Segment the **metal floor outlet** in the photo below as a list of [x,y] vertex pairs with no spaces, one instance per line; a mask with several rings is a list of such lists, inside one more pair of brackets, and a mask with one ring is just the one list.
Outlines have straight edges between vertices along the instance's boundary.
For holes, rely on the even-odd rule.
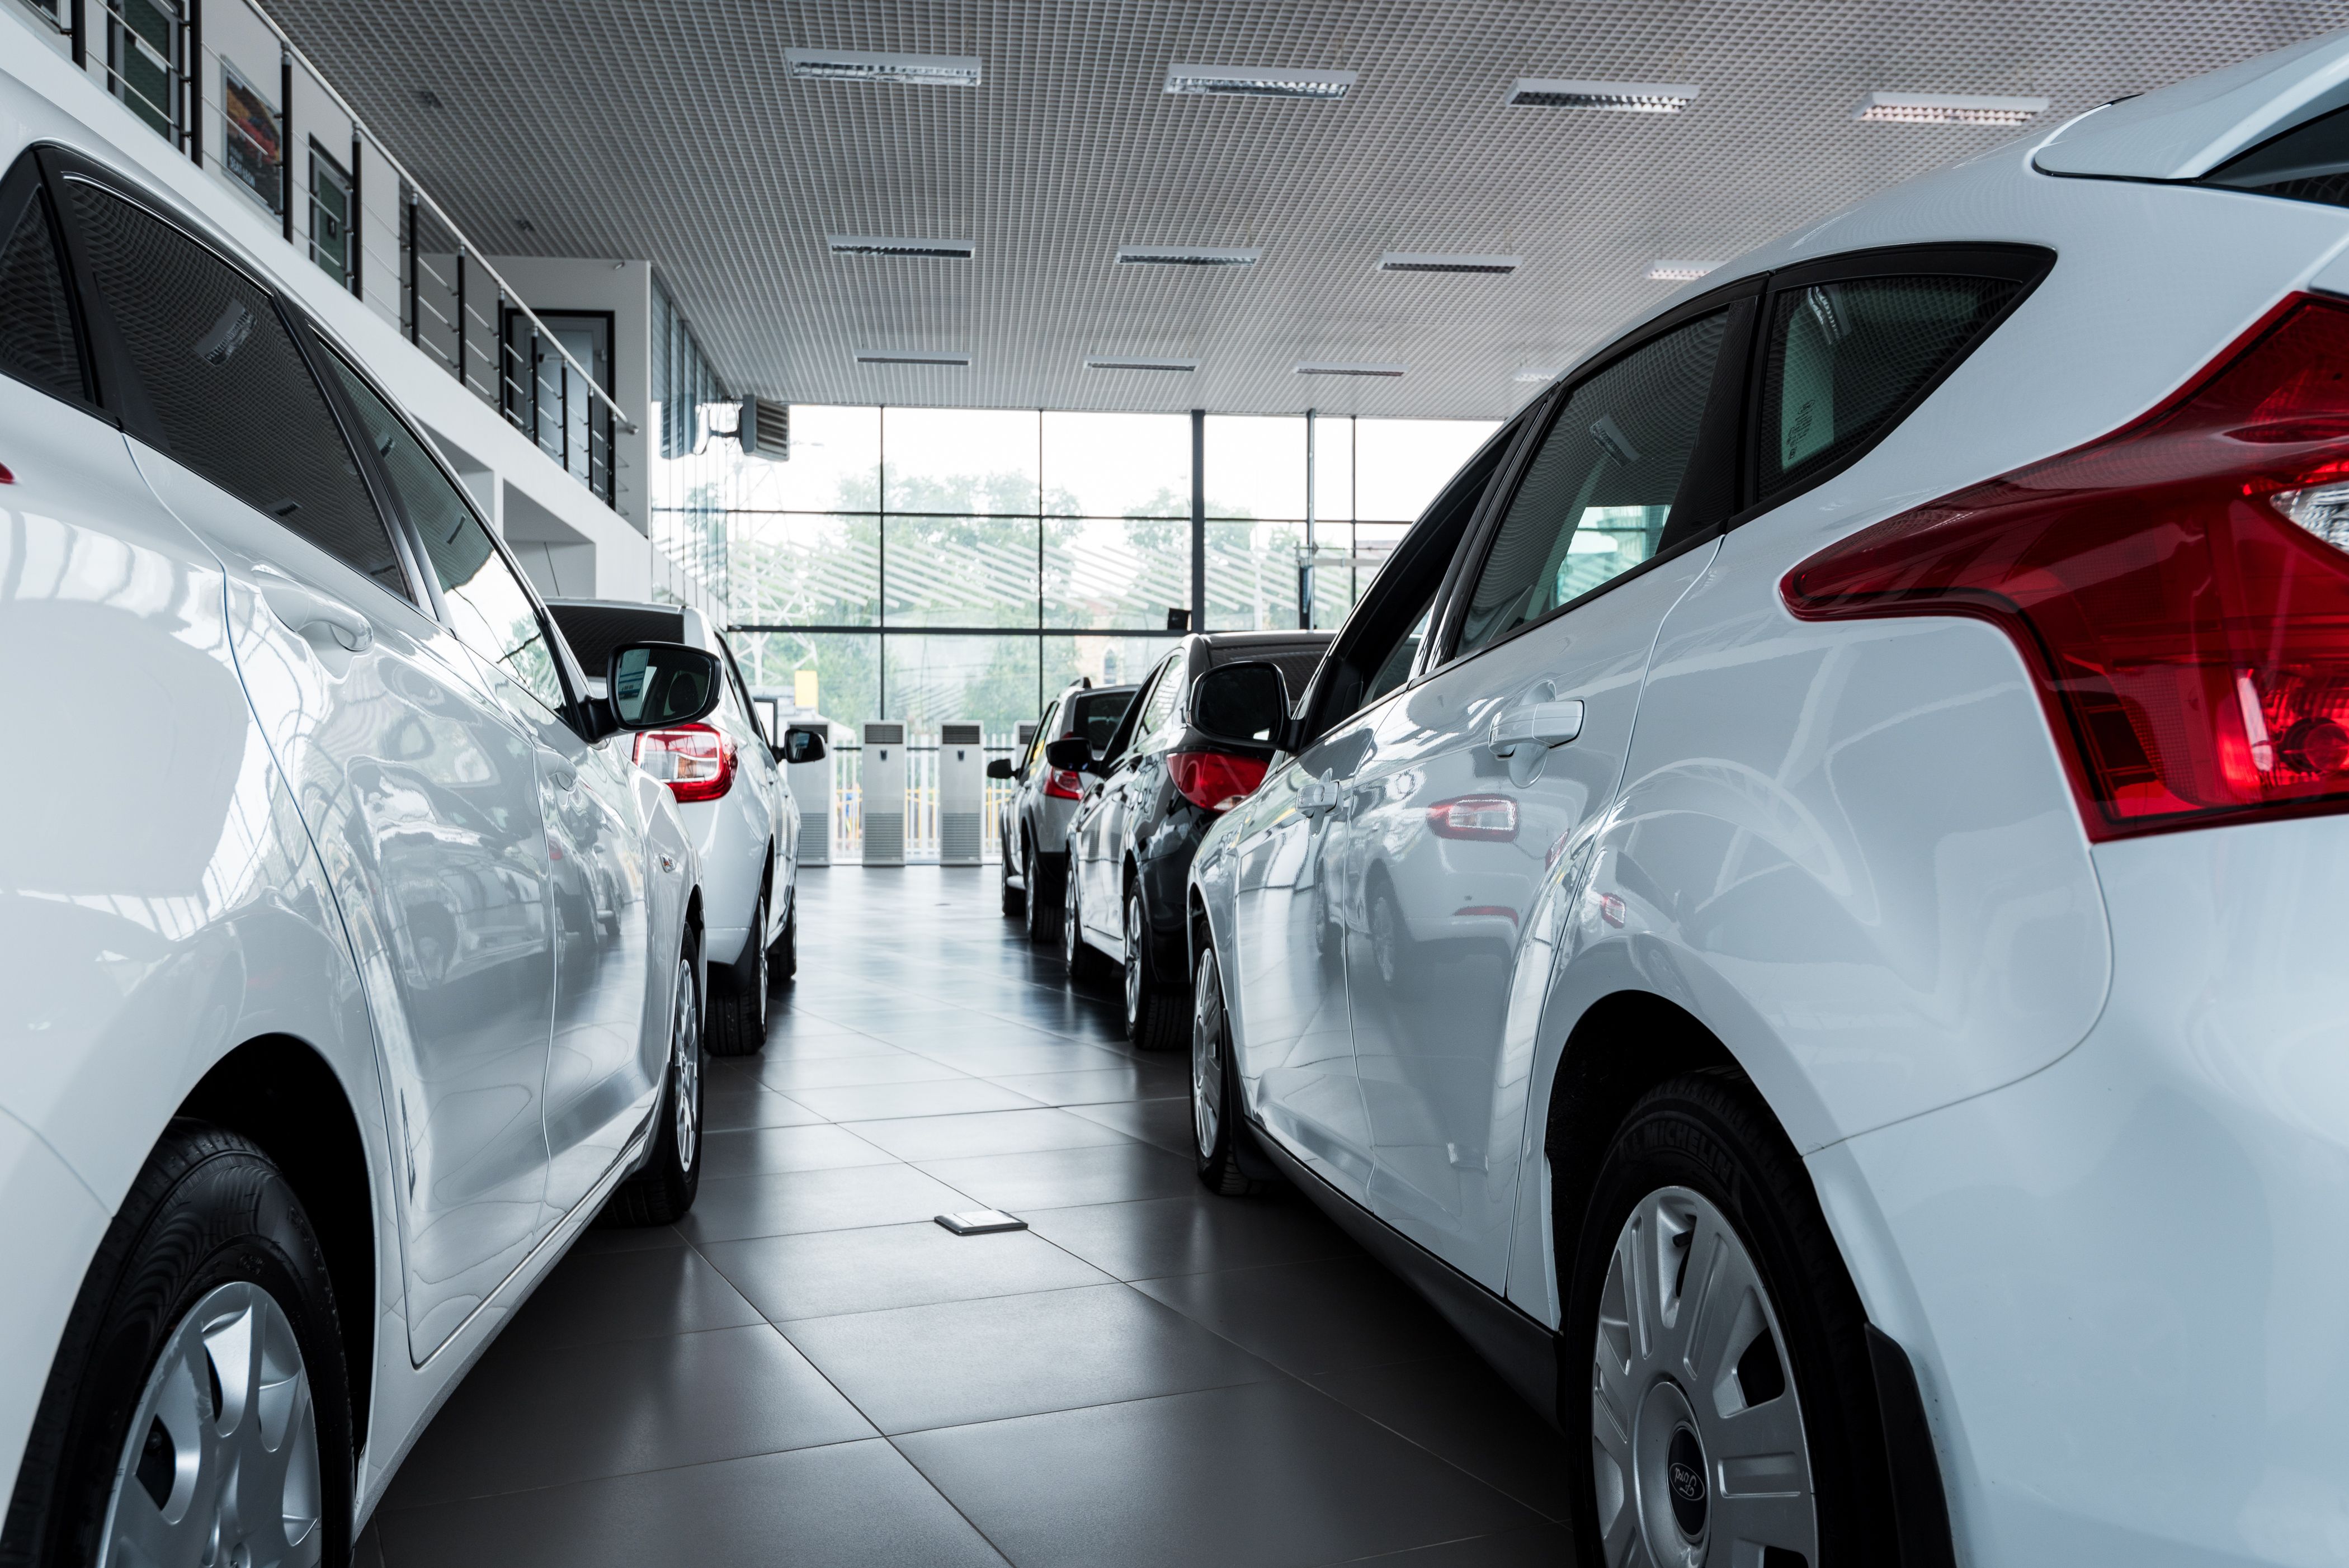
[[[709,1064],[705,1176],[695,1210],[673,1229],[592,1232],[539,1289],[421,1438],[359,1545],[367,1568],[793,1564],[795,1568],[1014,1563],[1019,1568],[1268,1568],[1373,1560],[1404,1568],[1565,1563],[1565,1449],[1416,1298],[1292,1191],[1242,1202],[1206,1196],[1192,1175],[1186,1060],[1126,1047],[1113,985],[1070,988],[1054,949],[1032,948],[997,910],[995,869],[802,872],[798,985],[781,995],[763,1056]],[[1026,1219],[1029,1230],[957,1237],[934,1216],[988,1207]]]

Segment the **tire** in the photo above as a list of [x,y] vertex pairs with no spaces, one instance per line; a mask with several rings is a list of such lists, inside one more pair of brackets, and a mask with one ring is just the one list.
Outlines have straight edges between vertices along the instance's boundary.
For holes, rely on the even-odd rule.
[[1189,1043],[1192,1019],[1188,999],[1162,981],[1151,958],[1146,906],[1138,882],[1127,889],[1123,914],[1123,984],[1126,1031],[1130,1042],[1139,1049],[1157,1051],[1176,1049]]
[[1029,845],[1022,847],[1023,880],[1026,884],[1022,912],[1029,941],[1040,944],[1050,942],[1061,934],[1061,927],[1066,917],[1058,878],[1046,857]]
[[[1013,886],[1011,880],[1012,854],[1009,844],[1005,842],[999,850],[999,892],[1001,912],[1008,918],[1022,918],[1026,912],[1028,894],[1024,888]],[[1023,867],[1022,876],[1025,882],[1026,873]]]
[[710,972],[707,1047],[711,1057],[736,1057],[758,1053],[764,1048],[771,969],[768,946],[760,941],[769,917],[769,895],[762,890],[754,909],[750,934],[739,962]]
[[1083,939],[1079,901],[1080,881],[1071,874],[1064,883],[1065,892],[1060,912],[1061,944],[1067,978],[1073,983],[1090,980],[1097,974],[1104,961]]
[[[213,1543],[216,1560],[346,1566],[350,1562],[353,1458],[348,1386],[336,1309],[323,1253],[295,1190],[258,1145],[239,1135],[181,1118],[171,1122],[122,1203],[88,1269],[47,1381],[0,1536],[0,1562],[47,1568],[116,1560],[144,1543],[151,1561],[196,1563]],[[223,1435],[217,1412],[238,1412]]]
[[654,1146],[644,1167],[622,1181],[609,1199],[596,1223],[614,1228],[645,1227],[673,1222],[689,1211],[698,1193],[703,1141],[702,1046],[691,957],[680,957],[671,1013],[670,1056],[655,1116]]
[[788,902],[785,926],[768,951],[768,987],[771,992],[783,989],[792,985],[796,975],[796,900],[794,887],[787,892]]
[[[1742,1080],[1719,1071],[1676,1078],[1640,1098],[1607,1149],[1573,1250],[1561,1375],[1561,1414],[1569,1452],[1591,1457],[1571,1467],[1569,1501],[1578,1562],[1595,1568],[1703,1560],[1709,1542],[1733,1539],[1796,1554],[1814,1568],[1857,1568],[1899,1559],[1863,1312],[1804,1168],[1783,1133]],[[1795,1476],[1775,1475],[1769,1498],[1714,1494],[1723,1460],[1756,1454],[1792,1455]],[[1699,1335],[1694,1374],[1682,1365],[1684,1324]]]
[[1211,1191],[1223,1196],[1247,1196],[1262,1191],[1268,1183],[1245,1172],[1238,1157],[1238,1099],[1227,1016],[1217,959],[1212,945],[1203,945],[1194,977],[1191,1038],[1195,1147],[1198,1180]]

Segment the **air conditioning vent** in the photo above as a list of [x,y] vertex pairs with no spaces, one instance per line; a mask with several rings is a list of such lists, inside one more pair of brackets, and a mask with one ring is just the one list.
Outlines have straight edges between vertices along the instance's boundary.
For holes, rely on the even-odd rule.
[[1720,263],[1683,260],[1660,259],[1651,263],[1645,273],[1648,280],[1682,282],[1697,280],[1716,269]]
[[1571,108],[1651,114],[1677,113],[1699,97],[1700,88],[1694,85],[1521,78],[1515,83],[1505,103],[1512,107]]
[[1295,367],[1295,374],[1309,376],[1337,376],[1399,378],[1406,373],[1406,366],[1395,364],[1331,362],[1316,363],[1299,363]]
[[1505,274],[1514,272],[1521,263],[1522,258],[1516,255],[1480,253],[1386,253],[1376,264],[1378,270],[1392,272]]
[[2050,107],[2046,98],[1974,95],[1944,95],[1878,92],[1869,94],[1854,113],[1856,121],[2007,127],[2021,126]]
[[922,366],[960,367],[968,366],[972,362],[968,355],[905,351],[864,350],[855,352],[854,358],[859,364]]
[[747,454],[776,461],[789,460],[789,405],[749,395],[741,400],[737,432],[741,450]]
[[853,255],[970,259],[974,253],[973,242],[925,240],[855,235],[827,235],[828,249],[833,254]]
[[983,66],[979,57],[792,48],[785,50],[789,71],[794,78],[837,80],[887,84],[976,88],[980,84]]
[[1197,360],[1142,358],[1127,356],[1095,356],[1087,358],[1085,365],[1088,369],[1114,371],[1194,372],[1199,367]]
[[1178,246],[1130,244],[1119,246],[1115,258],[1118,264],[1143,264],[1192,266],[1244,266],[1256,264],[1263,254],[1261,248]]
[[1233,96],[1330,101],[1343,98],[1358,78],[1356,72],[1177,65],[1170,67],[1164,84],[1165,93],[1191,96]]

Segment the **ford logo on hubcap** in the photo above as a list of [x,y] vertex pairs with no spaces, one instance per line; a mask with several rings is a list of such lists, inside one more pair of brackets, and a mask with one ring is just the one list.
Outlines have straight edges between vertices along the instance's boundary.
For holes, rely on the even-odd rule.
[[1667,1451],[1666,1475],[1674,1521],[1684,1536],[1692,1540],[1703,1533],[1707,1511],[1707,1490],[1702,1449],[1693,1432],[1684,1426],[1674,1432]]

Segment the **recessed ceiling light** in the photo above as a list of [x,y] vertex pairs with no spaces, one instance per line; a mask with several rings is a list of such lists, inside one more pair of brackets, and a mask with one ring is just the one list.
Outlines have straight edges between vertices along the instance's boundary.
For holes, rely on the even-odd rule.
[[1487,253],[1406,253],[1390,252],[1380,257],[1376,269],[1394,272],[1506,274],[1521,265],[1521,256]]
[[1195,372],[1199,365],[1197,360],[1146,358],[1127,356],[1094,356],[1086,359],[1085,364],[1089,369],[1117,371]]
[[1719,263],[1683,260],[1661,259],[1651,263],[1644,275],[1649,280],[1683,282],[1701,278],[1718,267]]
[[1640,113],[1678,113],[1699,96],[1700,88],[1694,85],[1529,78],[1518,78],[1505,101],[1511,107],[1575,108]]
[[942,241],[834,234],[826,236],[829,250],[833,254],[969,259],[975,252],[970,241]]
[[1191,96],[1238,96],[1330,101],[1343,98],[1358,77],[1356,72],[1177,65],[1169,67],[1164,88],[1166,93]]
[[2048,98],[1875,92],[1868,95],[1853,115],[1856,120],[1875,122],[1990,126],[2019,126],[2050,108]]
[[972,362],[968,355],[902,351],[865,350],[856,352],[854,357],[859,364],[923,366],[958,367],[967,366]]
[[1130,244],[1118,247],[1115,259],[1118,263],[1197,266],[1254,265],[1262,256],[1262,248],[1247,248]]
[[1309,376],[1323,375],[1381,377],[1398,377],[1405,375],[1407,367],[1403,365],[1350,362],[1308,362],[1296,365],[1295,374]]
[[790,72],[792,77],[927,86],[976,87],[981,83],[982,63],[979,57],[865,52],[791,47],[785,51]]

